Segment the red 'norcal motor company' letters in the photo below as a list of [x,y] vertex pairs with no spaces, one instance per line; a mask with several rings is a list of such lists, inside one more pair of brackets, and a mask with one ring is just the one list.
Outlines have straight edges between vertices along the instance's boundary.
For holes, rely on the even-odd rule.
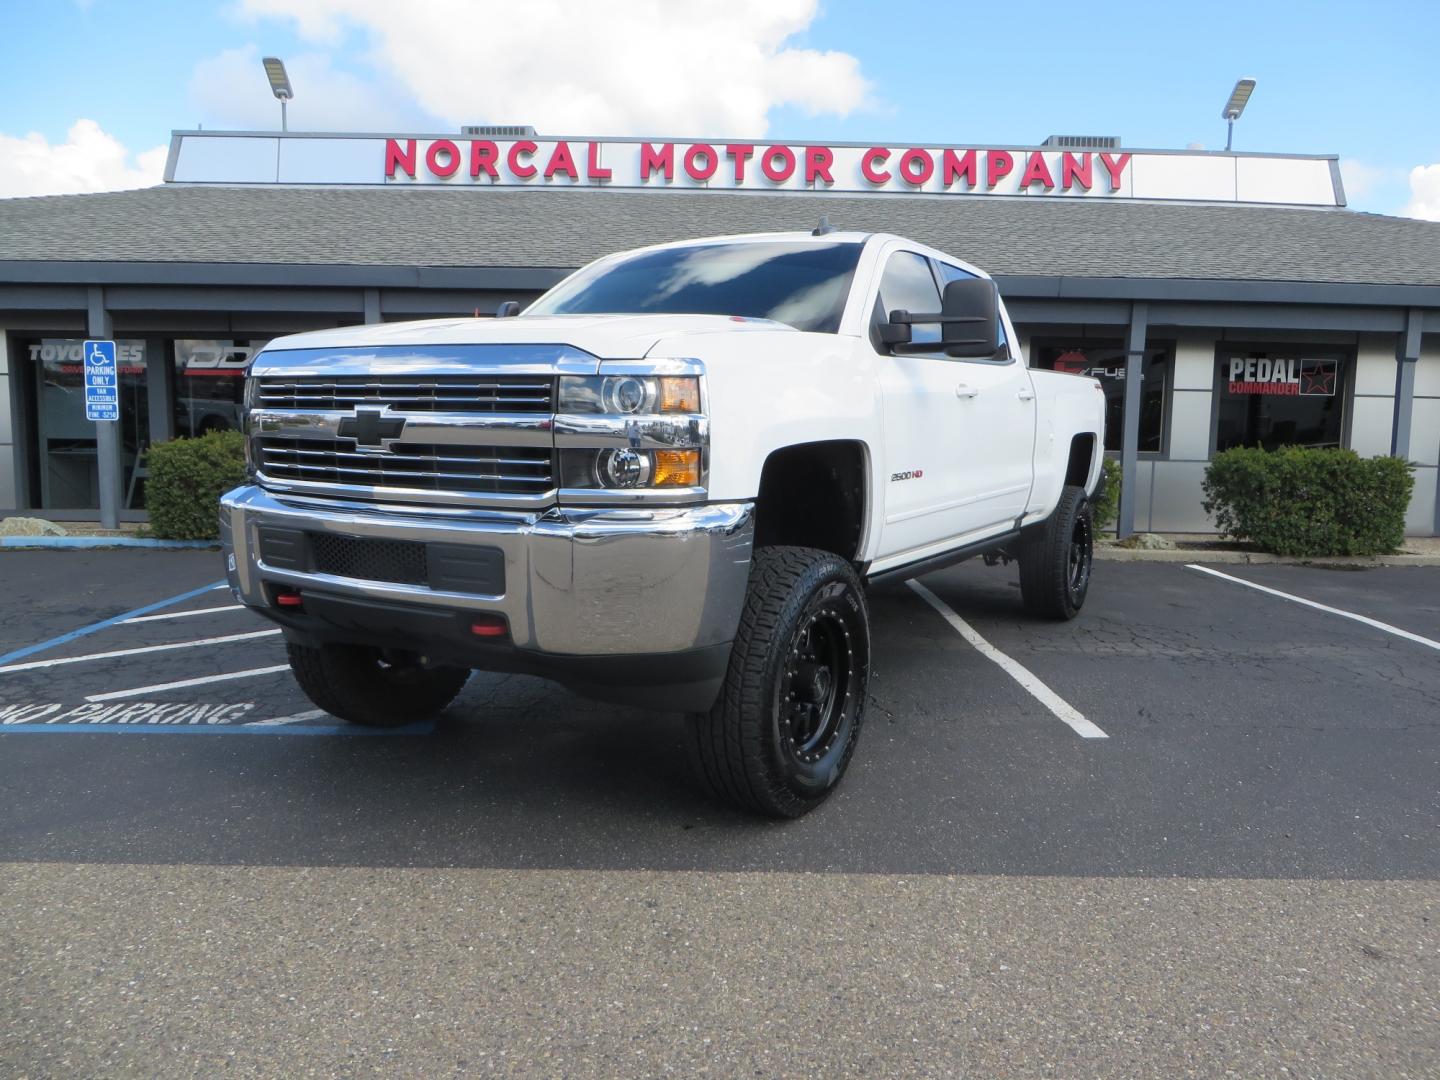
[[514,185],[554,182],[583,186],[711,186],[761,188],[785,186],[818,189],[897,191],[951,191],[959,193],[1122,193],[1132,154],[1119,152],[877,147],[733,143],[615,142],[519,139],[515,141],[387,138],[384,150],[384,176],[387,181],[467,182]]

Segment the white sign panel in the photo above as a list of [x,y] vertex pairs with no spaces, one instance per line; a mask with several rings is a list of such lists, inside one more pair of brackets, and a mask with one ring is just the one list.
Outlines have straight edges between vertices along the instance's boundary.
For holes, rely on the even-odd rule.
[[673,189],[1192,200],[1342,206],[1334,158],[1223,154],[1219,153],[966,146],[756,143],[725,140],[667,141],[546,138],[494,139],[447,136],[329,135],[187,132],[174,134],[166,177],[173,182],[238,184],[415,185],[459,187]]

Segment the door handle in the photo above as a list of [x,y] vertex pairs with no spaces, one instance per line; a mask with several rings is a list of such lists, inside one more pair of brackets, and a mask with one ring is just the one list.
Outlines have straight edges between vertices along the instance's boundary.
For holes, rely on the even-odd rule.
[[1018,391],[1017,396],[1021,401],[1030,401],[1034,399],[1035,395],[1033,389],[1027,388],[1023,388]]
[[975,397],[979,394],[979,389],[967,384],[961,383],[956,386],[955,393],[958,398],[966,399]]

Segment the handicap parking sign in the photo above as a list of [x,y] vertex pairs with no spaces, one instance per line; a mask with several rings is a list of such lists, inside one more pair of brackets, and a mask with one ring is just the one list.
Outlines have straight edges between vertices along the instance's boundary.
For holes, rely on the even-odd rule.
[[116,343],[112,340],[84,340],[83,345],[83,368],[86,421],[115,421],[119,419],[118,376],[116,357]]

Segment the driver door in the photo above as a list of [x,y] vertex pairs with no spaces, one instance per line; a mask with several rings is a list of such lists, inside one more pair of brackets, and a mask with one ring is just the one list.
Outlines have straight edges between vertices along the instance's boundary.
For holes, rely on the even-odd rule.
[[[1006,348],[1002,361],[949,358],[942,352],[894,355],[871,333],[882,392],[885,438],[885,511],[881,541],[886,560],[911,551],[922,557],[924,548],[974,540],[1007,530],[1024,511],[1033,476],[1034,403],[1028,372]],[[883,322],[895,308],[917,313],[941,311],[940,272],[967,273],[954,266],[944,268],[917,252],[898,250],[890,254],[880,281],[873,317]],[[912,342],[940,341],[939,324],[912,326]]]

